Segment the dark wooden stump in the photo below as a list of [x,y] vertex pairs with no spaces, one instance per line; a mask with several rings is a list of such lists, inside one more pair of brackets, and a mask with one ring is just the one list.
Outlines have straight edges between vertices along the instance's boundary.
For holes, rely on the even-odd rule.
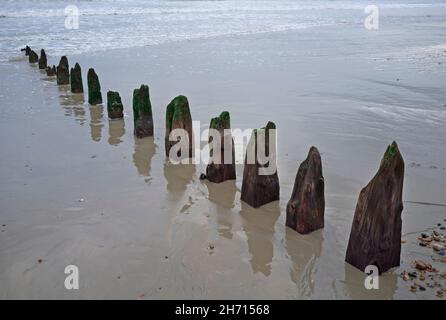
[[62,56],[60,60],[59,64],[57,68],[57,84],[60,85],[68,85],[69,83],[69,67],[68,60],[66,56]]
[[29,63],[38,63],[39,59],[38,55],[37,54],[37,53],[32,50],[31,50],[28,57],[29,61]]
[[45,52],[44,49],[41,49],[41,53],[40,57],[38,61],[39,67],[39,69],[45,70],[47,67],[47,57]]
[[[232,180],[236,179],[235,152],[232,134],[229,132],[230,128],[230,117],[229,112],[225,111],[220,114],[220,116],[212,119],[210,124],[210,128],[218,131],[220,135],[220,153],[218,158],[215,158],[219,155],[212,149],[210,151],[210,161],[206,169],[206,177],[210,182],[219,183],[228,180]],[[224,155],[227,148],[232,148],[231,152],[232,158],[231,163],[225,163]],[[213,137],[210,134],[208,143],[212,146]]]
[[21,49],[22,52],[25,52],[25,55],[28,56],[29,56],[30,52],[31,52],[31,48],[29,46],[25,46],[27,47]]
[[48,66],[46,69],[46,72],[47,76],[56,76],[57,71],[56,70],[56,66],[54,65],[51,67]]
[[382,160],[378,171],[368,185],[361,190],[356,208],[351,230],[346,256],[346,261],[362,271],[369,265],[375,265],[381,273],[400,265],[401,239],[401,232],[402,224],[401,215],[403,208],[402,197],[404,174],[404,161],[396,143],[394,141],[387,149]]
[[83,87],[82,74],[80,64],[76,63],[74,68],[71,68],[70,74],[71,92],[74,93],[83,93]]
[[123,118],[123,106],[121,98],[118,92],[108,91],[107,94],[107,105],[108,117],[111,119],[119,119]]
[[287,205],[286,225],[303,235],[324,227],[324,212],[325,208],[324,187],[324,179],[322,171],[322,166],[320,154],[316,147],[311,147],[306,160],[300,166],[297,173],[293,190],[291,197]]
[[187,97],[181,95],[176,97],[170,102],[166,108],[166,120],[165,143],[165,153],[168,158],[171,147],[179,142],[177,141],[170,141],[169,136],[173,130],[178,129],[184,129],[188,137],[188,154],[184,155],[181,155],[181,150],[178,154],[180,158],[191,158],[193,155],[193,150],[192,119],[188,101]]
[[88,101],[90,105],[93,105],[102,104],[102,99],[101,88],[98,76],[93,68],[89,68],[87,75],[88,95]]
[[[241,200],[255,208],[256,208],[273,201],[279,200],[280,188],[277,170],[273,173],[269,175],[264,175],[260,174],[260,168],[267,168],[273,164],[276,169],[276,163],[261,164],[258,160],[257,153],[258,143],[263,143],[263,141],[258,141],[259,132],[260,133],[265,135],[264,147],[266,151],[266,155],[274,155],[274,160],[277,153],[276,149],[270,148],[269,143],[269,132],[271,129],[275,130],[277,126],[272,122],[268,122],[267,126],[259,130],[254,130],[249,142],[248,145],[244,168],[241,195]],[[249,163],[248,152],[255,154],[255,160],[253,163]]]
[[135,89],[133,93],[133,104],[134,126],[134,135],[140,138],[149,136],[153,136],[154,131],[153,128],[153,123],[152,108],[150,99],[149,88],[147,85],[141,85],[140,89]]

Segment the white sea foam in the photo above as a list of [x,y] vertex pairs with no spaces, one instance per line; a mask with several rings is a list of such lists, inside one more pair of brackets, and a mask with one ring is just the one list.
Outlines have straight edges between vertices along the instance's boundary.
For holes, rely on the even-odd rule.
[[[53,55],[72,54],[111,49],[162,44],[168,42],[233,35],[241,35],[302,29],[314,27],[353,23],[360,24],[365,16],[363,10],[367,2],[363,1],[248,1],[191,1],[131,0],[127,1],[117,0],[73,1],[69,3],[78,6],[80,15],[79,30],[68,30],[64,28],[64,9],[68,2],[60,0],[45,0],[41,1],[29,0],[20,1],[0,0],[0,60],[5,61],[17,56],[18,50],[26,44],[38,49],[43,47]],[[443,11],[446,4],[435,0],[430,3],[420,3],[397,0],[391,2],[380,0],[379,7],[384,9],[415,8],[424,8],[437,7]]]

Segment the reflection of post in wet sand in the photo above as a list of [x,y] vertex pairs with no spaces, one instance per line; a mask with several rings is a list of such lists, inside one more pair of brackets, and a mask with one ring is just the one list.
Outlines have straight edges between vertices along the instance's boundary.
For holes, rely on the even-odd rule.
[[138,174],[149,178],[150,173],[151,163],[152,158],[155,152],[156,146],[154,142],[154,137],[137,138],[135,137],[134,151],[133,156],[133,162],[138,172]]
[[253,272],[256,273],[260,272],[266,276],[271,275],[271,266],[273,255],[273,240],[275,229],[275,224],[280,214],[280,206],[278,201],[275,201],[259,208],[255,209],[241,201],[241,210],[240,214],[243,219],[243,226],[247,239],[248,249],[251,255],[251,259],[250,261]]
[[234,180],[230,180],[218,184],[206,181],[206,185],[208,189],[208,199],[216,205],[217,218],[218,230],[219,235],[232,240],[233,235],[232,231],[233,217],[231,210],[234,206],[234,203],[237,190],[236,185]]
[[84,96],[83,94],[73,94],[69,92],[69,86],[63,85],[59,86],[58,85],[60,103],[65,110],[65,116],[74,116],[75,120],[79,122],[82,126],[85,122]]
[[108,141],[110,145],[115,145],[115,146],[122,142],[121,138],[125,133],[125,124],[124,119],[118,119],[114,120],[109,120],[109,137]]
[[195,165],[191,164],[174,164],[168,161],[166,161],[164,165],[164,174],[167,183],[166,188],[169,195],[177,199],[181,198],[188,185],[192,179],[195,174],[196,170]]
[[302,296],[310,297],[314,292],[314,283],[316,268],[316,264],[321,253],[323,239],[322,234],[322,230],[318,230],[306,235],[301,235],[295,231],[287,227],[285,229],[286,250],[292,262],[292,267],[290,270],[290,276],[293,282],[298,286],[299,292]]
[[90,121],[91,137],[93,141],[100,141],[102,136],[103,120],[103,109],[104,109],[103,105],[95,105],[89,107],[90,111]]
[[344,271],[345,269],[345,279],[344,283],[347,292],[352,299],[393,299],[397,286],[398,276],[393,274],[393,269],[391,269],[385,273],[379,276],[379,289],[366,289],[364,283],[367,276],[364,272],[360,270],[345,262]]

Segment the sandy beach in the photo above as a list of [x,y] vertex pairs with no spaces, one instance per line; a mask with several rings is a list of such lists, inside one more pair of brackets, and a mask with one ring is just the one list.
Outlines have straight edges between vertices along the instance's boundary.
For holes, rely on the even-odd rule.
[[[416,299],[437,299],[434,288],[412,293],[400,274],[419,258],[428,261],[444,272],[446,265],[433,259],[435,252],[419,246],[418,235],[446,225],[446,41],[446,9],[433,7],[421,9],[390,9],[382,13],[380,30],[371,31],[356,23],[250,34],[235,34],[168,42],[155,45],[67,54],[70,66],[77,62],[81,65],[85,82],[87,69],[93,66],[99,76],[104,98],[108,90],[119,91],[124,105],[124,120],[108,120],[106,105],[89,106],[86,96],[71,93],[68,86],[59,86],[41,70],[30,64],[20,51],[0,63],[0,299]],[[225,110],[230,111],[232,128],[259,128],[270,120],[276,123],[278,131],[278,172],[280,183],[280,200],[255,209],[240,201],[243,166],[237,166],[237,179],[219,184],[199,180],[205,165],[172,165],[164,155],[165,110],[168,103],[179,94],[188,96],[193,120],[200,121],[202,129],[208,128],[210,119]],[[365,290],[364,273],[345,263],[345,253],[358,194],[373,176],[388,145],[396,140],[406,163],[404,194],[401,266],[381,275],[379,290]],[[297,169],[313,144],[321,151],[325,182],[325,227],[308,235],[300,235],[285,226],[286,206],[291,194]],[[142,84],[149,84],[154,120],[154,137],[139,139],[133,136],[132,92]],[[79,290],[65,290],[65,265],[79,266]],[[58,64],[59,52],[48,50],[49,65]]]

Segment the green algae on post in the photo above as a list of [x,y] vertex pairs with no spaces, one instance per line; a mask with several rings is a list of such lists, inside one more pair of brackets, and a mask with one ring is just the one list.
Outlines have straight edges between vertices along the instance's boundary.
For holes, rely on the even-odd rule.
[[107,91],[107,107],[108,117],[111,119],[118,119],[123,118],[123,106],[121,98],[118,92],[111,91]]
[[133,105],[134,127],[134,135],[140,138],[149,136],[153,136],[153,125],[152,108],[150,98],[149,87],[146,85],[141,85],[139,89],[134,89],[133,96]]
[[[176,129],[182,129],[187,132],[189,141],[188,146],[188,157],[192,157],[193,151],[192,146],[193,142],[192,127],[192,119],[188,99],[184,95],[179,95],[170,102],[166,108],[166,120],[165,143],[165,150],[166,156],[169,156],[170,148],[178,142],[176,141],[170,141],[169,137],[172,131]],[[187,155],[179,155],[183,158]]]
[[76,63],[74,68],[71,68],[70,76],[71,88],[71,92],[74,93],[83,93],[83,89],[82,76],[80,64]]
[[230,129],[230,115],[228,111],[225,111],[221,113],[219,117],[212,118],[210,124],[210,129],[214,129],[218,130],[225,129]]
[[397,145],[395,141],[390,145],[388,146],[382,160],[381,166],[382,165],[385,163],[387,163],[395,156],[401,158],[402,161],[402,157],[400,153]]
[[88,100],[89,104],[93,105],[100,104],[102,103],[102,99],[101,88],[99,80],[97,75],[94,69],[90,68],[88,71],[87,75],[88,93]]

